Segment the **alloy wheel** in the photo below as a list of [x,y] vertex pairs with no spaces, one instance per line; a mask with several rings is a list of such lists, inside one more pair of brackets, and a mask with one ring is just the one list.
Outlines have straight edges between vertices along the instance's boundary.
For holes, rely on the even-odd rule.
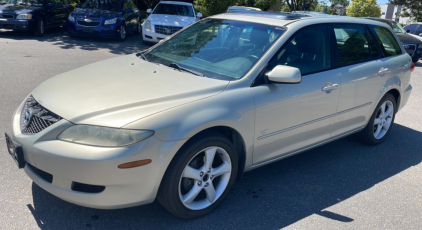
[[187,208],[193,210],[201,210],[210,206],[223,194],[227,187],[231,176],[232,165],[229,154],[222,148],[213,146],[204,149],[195,154],[185,167],[179,181],[179,197],[183,205]]
[[43,34],[44,34],[45,31],[43,30],[45,29],[44,26],[44,22],[42,19],[40,22],[40,33]]
[[380,139],[384,137],[390,128],[393,119],[394,113],[394,107],[393,103],[389,100],[386,100],[380,107],[375,118],[373,125],[373,134],[375,138],[376,139]]
[[121,40],[124,40],[126,36],[126,31],[124,26],[122,25],[120,28],[120,32]]

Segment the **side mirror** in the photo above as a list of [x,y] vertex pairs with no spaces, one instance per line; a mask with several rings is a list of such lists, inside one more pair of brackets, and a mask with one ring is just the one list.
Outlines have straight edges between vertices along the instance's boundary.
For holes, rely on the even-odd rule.
[[128,13],[133,13],[134,12],[133,9],[129,8],[127,8],[125,12]]
[[81,4],[76,4],[76,8],[80,8],[81,6]]
[[48,3],[48,7],[50,8],[55,7],[55,4],[53,3]]
[[149,14],[151,14],[152,10],[153,9],[147,9],[146,13],[147,12]]
[[419,36],[422,37],[422,33],[420,33]]
[[202,13],[198,12],[197,14],[197,18],[202,18],[203,17]]
[[406,30],[407,33],[410,33],[412,31],[410,30]]
[[270,82],[274,83],[278,83],[295,84],[300,83],[302,80],[302,76],[300,71],[298,68],[287,66],[281,65],[277,65],[274,69],[266,74],[267,77]]

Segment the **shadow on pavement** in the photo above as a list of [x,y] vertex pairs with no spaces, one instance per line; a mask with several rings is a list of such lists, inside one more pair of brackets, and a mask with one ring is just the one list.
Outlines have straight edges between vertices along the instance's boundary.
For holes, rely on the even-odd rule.
[[0,30],[0,39],[3,38],[17,40],[32,40],[42,42],[49,42],[53,45],[58,46],[63,49],[71,49],[94,50],[109,50],[110,53],[117,54],[129,54],[136,53],[142,50],[149,48],[150,46],[143,44],[141,36],[129,34],[124,42],[122,42],[112,39],[99,38],[79,37],[69,37],[65,29],[61,28],[56,28],[54,29],[47,30],[45,36],[41,37],[38,37],[28,32],[21,32],[9,30]]
[[387,140],[383,144],[376,146],[365,146],[355,140],[355,136],[348,137],[326,145],[246,173],[241,181],[236,183],[233,189],[221,206],[208,216],[194,220],[181,220],[172,216],[156,202],[151,204],[138,207],[116,210],[100,210],[81,207],[63,201],[46,192],[33,183],[32,189],[34,206],[27,204],[41,229],[53,229],[64,228],[68,229],[81,228],[116,229],[126,228],[147,229],[211,229],[215,228],[220,229],[280,229],[313,214],[343,222],[351,222],[355,220],[323,209],[341,202],[421,162],[422,156],[420,149],[421,132],[396,124]]

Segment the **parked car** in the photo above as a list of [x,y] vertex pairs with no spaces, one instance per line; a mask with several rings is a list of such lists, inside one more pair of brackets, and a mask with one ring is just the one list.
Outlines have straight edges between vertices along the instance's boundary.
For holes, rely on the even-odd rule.
[[142,29],[143,33],[143,43],[156,43],[165,38],[177,32],[187,26],[195,22],[204,16],[199,12],[197,12],[191,3],[180,2],[172,1],[162,1],[152,10],[148,8],[147,13],[151,15],[144,21]]
[[128,33],[133,33],[138,36],[141,32],[141,16],[138,9],[132,0],[113,0],[107,1],[87,0],[82,4],[77,6],[77,9],[69,15],[67,24],[68,30],[68,34],[71,36],[86,36],[93,37],[116,38],[123,42],[126,38]]
[[9,0],[7,3],[0,5],[0,28],[12,29],[18,31],[33,31],[38,36],[43,36],[46,28],[65,26],[67,17],[73,10],[73,6],[71,5],[69,0]]
[[228,8],[226,12],[241,11],[262,11],[260,10],[262,9],[253,7],[239,6],[232,6],[228,7]]
[[405,29],[398,23],[392,20],[387,19],[375,18],[366,18],[369,19],[374,20],[386,23],[387,24],[391,27],[396,34],[400,40],[407,53],[411,56],[413,62],[417,62],[421,58],[422,54],[422,41],[416,38],[411,35],[406,33]]
[[375,145],[387,140],[397,112],[405,106],[412,90],[410,79],[415,66],[387,24],[375,21],[347,17],[319,18],[282,17],[278,14],[229,14],[217,15],[201,20],[151,48],[143,52],[94,63],[49,79],[35,88],[16,110],[12,120],[12,133],[5,136],[9,152],[18,164],[33,181],[48,192],[66,201],[88,207],[106,209],[121,208],[150,203],[156,199],[171,213],[182,218],[194,218],[208,214],[222,202],[237,178],[245,172],[358,132],[365,143]]
[[419,36],[421,36],[422,32],[422,22],[415,22],[417,23],[412,23],[408,25],[407,25],[403,28],[405,29],[407,33],[409,33]]

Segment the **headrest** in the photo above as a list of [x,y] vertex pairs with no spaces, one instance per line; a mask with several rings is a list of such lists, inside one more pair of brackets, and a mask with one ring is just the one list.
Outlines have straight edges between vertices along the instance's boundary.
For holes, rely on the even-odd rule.
[[295,38],[297,49],[298,47],[299,52],[303,53],[314,54],[318,54],[322,53],[323,43],[322,33],[315,33],[316,31],[312,32],[310,31],[308,32],[301,33]]
[[267,45],[268,42],[269,44],[269,35],[267,30],[262,28],[256,27],[254,27],[251,32],[250,35],[250,42],[256,46],[255,48],[259,48]]

